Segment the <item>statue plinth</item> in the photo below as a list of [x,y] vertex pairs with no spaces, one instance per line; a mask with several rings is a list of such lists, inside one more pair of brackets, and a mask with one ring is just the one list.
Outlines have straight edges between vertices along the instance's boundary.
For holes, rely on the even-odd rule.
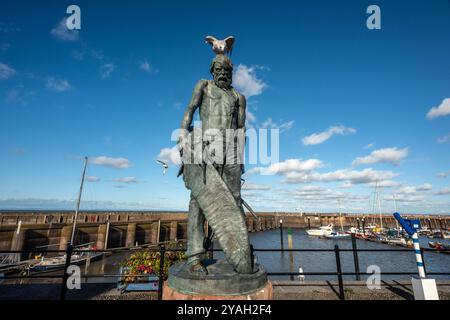
[[169,277],[164,285],[163,296],[163,300],[271,300],[273,295],[272,285],[267,279],[267,275],[265,269],[258,264],[254,266],[254,272],[249,274],[241,274],[236,272],[226,260],[207,260],[203,262],[209,274],[198,274],[189,272],[189,269],[185,262],[179,263],[173,266],[169,270]]

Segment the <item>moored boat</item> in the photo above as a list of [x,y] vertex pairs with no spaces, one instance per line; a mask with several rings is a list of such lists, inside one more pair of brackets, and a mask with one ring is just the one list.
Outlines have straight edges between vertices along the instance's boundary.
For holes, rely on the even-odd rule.
[[306,230],[307,234],[311,236],[324,236],[333,232],[333,224],[330,224],[326,226],[322,226],[318,229],[314,229]]
[[[51,257],[41,257],[40,261],[30,267],[30,271],[35,272],[49,271],[61,269],[65,268],[66,259],[66,255],[61,256]],[[84,252],[76,253],[72,254],[70,261],[71,264],[81,265],[86,263],[88,261],[94,261],[100,259],[105,253],[96,251],[95,247],[83,247],[79,250],[93,250],[89,252]]]
[[444,252],[450,252],[450,245],[445,244],[435,241],[437,242],[428,242],[430,248],[437,250],[435,251]]
[[323,237],[325,237],[329,239],[337,239],[335,240],[342,239],[349,239],[351,238],[351,234],[350,233],[340,232],[333,232],[329,234],[327,234]]

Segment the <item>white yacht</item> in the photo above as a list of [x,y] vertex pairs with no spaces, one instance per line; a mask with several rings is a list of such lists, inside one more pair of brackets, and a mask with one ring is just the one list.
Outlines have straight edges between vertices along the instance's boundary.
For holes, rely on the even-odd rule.
[[326,226],[322,226],[318,229],[314,229],[306,230],[307,234],[311,236],[325,236],[332,233],[334,231],[333,226],[333,224],[330,224]]

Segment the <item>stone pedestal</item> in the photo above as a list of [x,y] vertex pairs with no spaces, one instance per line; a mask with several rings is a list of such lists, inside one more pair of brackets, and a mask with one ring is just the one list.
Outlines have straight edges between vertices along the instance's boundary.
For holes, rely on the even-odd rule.
[[237,295],[218,295],[196,294],[191,294],[183,293],[174,289],[170,288],[167,281],[164,283],[163,294],[163,300],[273,300],[273,289],[272,285],[270,281],[267,282],[266,286],[252,293]]
[[186,262],[179,263],[173,266],[169,270],[169,277],[164,285],[163,296],[163,300],[271,300],[273,295],[272,284],[268,282],[266,272],[264,268],[257,264],[254,267],[254,272],[250,274],[238,274],[226,260],[205,260],[203,263],[209,273],[205,274],[193,273],[189,271],[189,267]]

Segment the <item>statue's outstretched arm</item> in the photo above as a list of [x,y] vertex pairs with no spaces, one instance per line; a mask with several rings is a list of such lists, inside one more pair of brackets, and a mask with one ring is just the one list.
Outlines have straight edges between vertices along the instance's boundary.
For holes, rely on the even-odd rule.
[[201,104],[202,100],[203,92],[204,87],[208,84],[206,80],[201,80],[199,81],[198,81],[194,89],[191,100],[189,104],[186,109],[180,128],[183,129],[188,130],[192,122],[193,116],[197,107]]

